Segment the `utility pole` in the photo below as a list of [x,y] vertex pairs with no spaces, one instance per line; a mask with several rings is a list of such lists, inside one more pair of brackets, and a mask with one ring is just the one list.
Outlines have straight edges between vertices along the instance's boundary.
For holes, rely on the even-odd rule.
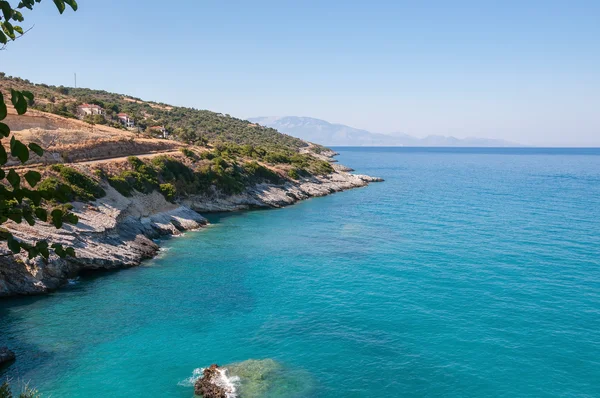
[[75,72],[74,75],[74,83],[75,83],[74,87],[77,88],[77,77]]

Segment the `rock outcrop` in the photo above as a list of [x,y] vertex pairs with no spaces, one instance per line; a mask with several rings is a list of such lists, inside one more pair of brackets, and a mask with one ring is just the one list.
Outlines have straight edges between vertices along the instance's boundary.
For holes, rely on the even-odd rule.
[[32,227],[25,223],[4,225],[19,239],[31,242],[43,239],[75,248],[77,257],[64,260],[53,255],[48,261],[40,258],[30,260],[24,255],[13,256],[4,243],[0,244],[0,297],[7,296],[41,294],[57,289],[82,272],[97,270],[110,270],[138,266],[143,260],[153,257],[160,247],[152,240],[164,235],[178,235],[183,231],[196,229],[206,224],[206,220],[198,212],[216,212],[286,206],[307,198],[321,196],[353,188],[365,186],[380,179],[362,175],[356,175],[338,170],[329,175],[307,178],[282,185],[260,184],[248,187],[242,194],[227,196],[216,193],[209,196],[191,196],[176,204],[166,201],[162,194],[155,192],[151,194],[137,194],[128,199],[109,186],[104,187],[108,195],[91,203],[74,203],[73,212],[80,218],[77,225],[66,225],[59,231],[49,224],[39,223]]
[[5,347],[0,347],[0,367],[2,367],[7,364],[15,360],[16,357],[14,353],[7,348]]
[[196,381],[194,385],[194,389],[195,395],[205,398],[229,398],[234,392],[227,388],[221,381],[222,376],[221,373],[222,371],[217,364],[214,364],[203,370],[203,376]]

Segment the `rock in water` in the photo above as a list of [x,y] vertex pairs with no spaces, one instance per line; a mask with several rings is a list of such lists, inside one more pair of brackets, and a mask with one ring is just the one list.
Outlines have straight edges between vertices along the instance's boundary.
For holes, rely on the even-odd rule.
[[0,366],[15,360],[16,357],[14,353],[7,348],[5,347],[0,347]]
[[207,398],[230,398],[234,392],[222,384],[222,379],[224,370],[221,370],[217,364],[214,364],[209,367],[204,369],[203,376],[196,381],[194,386],[195,394]]

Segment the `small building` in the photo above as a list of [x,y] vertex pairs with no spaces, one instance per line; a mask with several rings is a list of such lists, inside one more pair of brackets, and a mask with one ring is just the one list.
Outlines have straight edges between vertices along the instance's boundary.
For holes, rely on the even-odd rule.
[[124,113],[119,113],[117,116],[118,119],[125,127],[130,128],[134,127],[135,126],[134,121],[128,114]]
[[84,117],[88,115],[100,115],[104,116],[106,113],[104,109],[98,105],[94,104],[82,104],[77,107],[77,112],[80,117]]
[[164,139],[168,138],[168,132],[164,126],[151,126],[153,127],[149,127],[148,130],[155,133],[156,134],[160,134]]

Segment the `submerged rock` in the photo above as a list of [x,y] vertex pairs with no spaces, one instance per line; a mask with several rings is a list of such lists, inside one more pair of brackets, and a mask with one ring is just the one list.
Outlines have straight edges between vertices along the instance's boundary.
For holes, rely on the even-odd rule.
[[226,366],[231,377],[239,378],[239,396],[247,398],[262,397],[272,388],[275,382],[280,382],[282,365],[272,359],[265,359],[263,360],[248,360],[241,362],[232,364]]
[[7,348],[5,347],[0,347],[0,366],[2,366],[10,362],[14,361],[16,357],[14,353]]

